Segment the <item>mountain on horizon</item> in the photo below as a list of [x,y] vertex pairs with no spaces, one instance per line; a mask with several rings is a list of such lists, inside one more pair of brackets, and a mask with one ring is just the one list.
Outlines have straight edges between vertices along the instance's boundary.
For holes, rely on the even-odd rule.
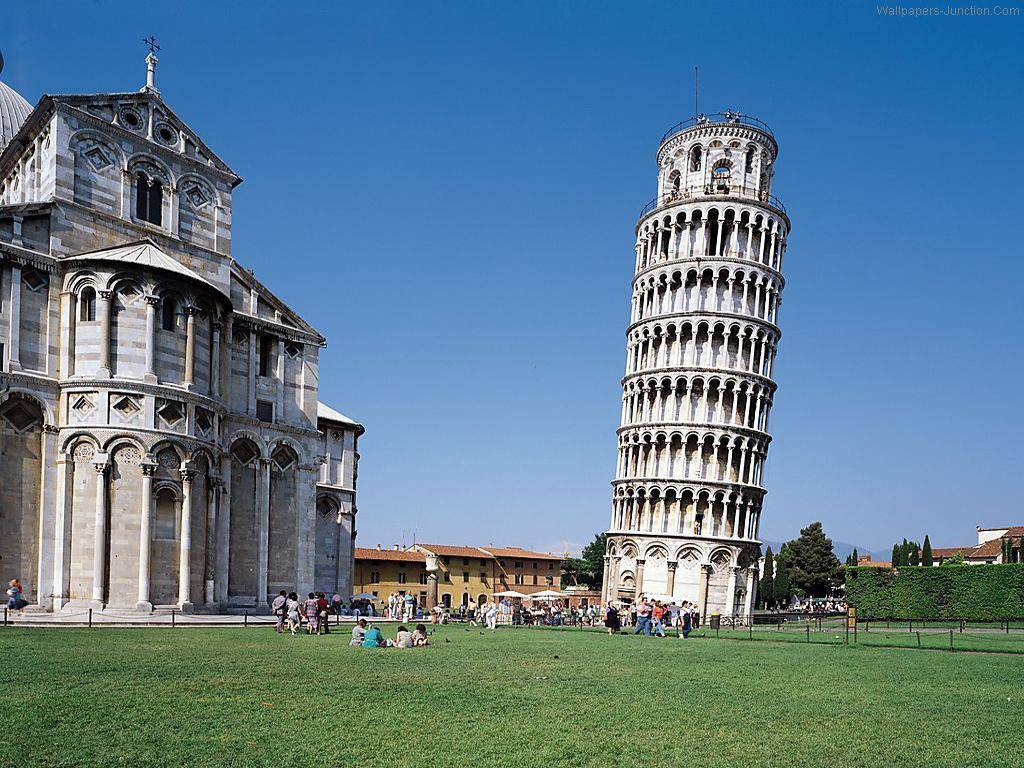
[[[892,551],[883,551],[871,550],[868,548],[844,542],[833,541],[833,550],[836,556],[841,562],[845,562],[846,558],[851,554],[855,547],[859,555],[870,554],[874,560],[883,561],[888,561]],[[784,542],[778,541],[763,540],[763,550],[770,546],[774,554],[778,553],[781,547]]]

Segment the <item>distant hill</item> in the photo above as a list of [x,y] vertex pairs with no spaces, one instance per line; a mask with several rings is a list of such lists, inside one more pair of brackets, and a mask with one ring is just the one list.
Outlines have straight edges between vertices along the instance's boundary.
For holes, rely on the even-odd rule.
[[[887,561],[891,554],[891,550],[883,551],[873,551],[865,547],[844,542],[833,541],[833,550],[837,558],[842,562],[850,555],[856,546],[859,555],[869,554],[876,560]],[[770,546],[773,552],[776,553],[781,549],[783,542],[779,541],[775,541],[763,540],[764,548]]]

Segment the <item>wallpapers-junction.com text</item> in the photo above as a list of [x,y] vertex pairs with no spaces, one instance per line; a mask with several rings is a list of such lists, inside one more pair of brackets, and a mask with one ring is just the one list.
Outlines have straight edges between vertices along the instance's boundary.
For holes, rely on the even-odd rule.
[[973,17],[996,16],[1020,16],[1021,12],[1020,7],[996,6],[915,6],[887,5],[876,5],[876,14],[880,16],[903,17]]

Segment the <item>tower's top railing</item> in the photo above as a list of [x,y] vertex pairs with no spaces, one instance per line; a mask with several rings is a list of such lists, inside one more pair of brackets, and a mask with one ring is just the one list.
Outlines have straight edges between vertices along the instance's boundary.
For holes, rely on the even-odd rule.
[[767,134],[774,142],[775,138],[770,127],[763,121],[755,117],[730,110],[708,114],[699,114],[675,125],[664,134],[660,143],[664,144],[667,140],[687,129],[697,126],[723,124],[736,124],[749,126],[760,130]]
[[727,187],[716,187],[710,184],[701,189],[687,188],[683,190],[674,190],[656,197],[644,206],[639,215],[641,219],[652,211],[667,206],[691,202],[706,202],[724,198],[744,198],[765,204],[777,210],[788,218],[788,213],[785,206],[779,198],[762,190],[756,188],[739,186]]

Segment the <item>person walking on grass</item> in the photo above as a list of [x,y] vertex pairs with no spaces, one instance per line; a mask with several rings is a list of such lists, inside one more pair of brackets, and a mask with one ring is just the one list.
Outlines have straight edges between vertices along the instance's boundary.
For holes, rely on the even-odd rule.
[[286,616],[287,592],[282,589],[274,599],[271,606],[272,614],[275,618],[275,632],[279,634],[283,633]]
[[300,605],[297,593],[290,592],[286,604],[286,625],[292,635],[296,634],[301,624]]
[[315,593],[310,592],[305,603],[305,613],[307,621],[307,634],[316,634],[319,623],[318,619],[319,609],[318,601]]
[[655,600],[653,606],[650,610],[650,616],[653,623],[653,631],[655,637],[665,637],[665,607],[660,600]]
[[317,602],[318,630],[318,634],[329,634],[329,605],[325,592],[316,592]]
[[651,637],[651,623],[650,623],[652,608],[644,596],[641,596],[640,601],[636,608],[637,614],[637,623],[633,634],[639,634],[642,632],[646,637]]
[[681,610],[682,630],[681,637],[685,639],[693,629],[692,616],[688,602],[684,602]]
[[610,636],[618,633],[621,627],[621,622],[617,608],[612,603],[608,604],[605,619],[605,625]]

